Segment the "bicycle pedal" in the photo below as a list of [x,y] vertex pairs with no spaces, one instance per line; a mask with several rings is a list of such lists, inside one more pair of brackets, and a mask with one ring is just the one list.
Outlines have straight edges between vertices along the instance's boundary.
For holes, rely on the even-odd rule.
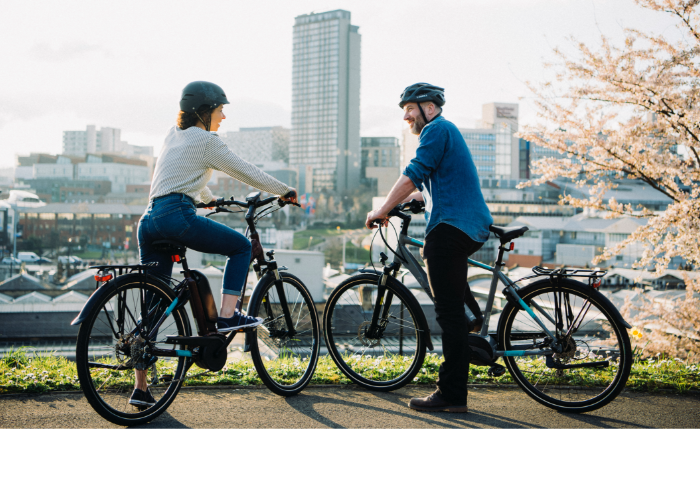
[[487,372],[488,375],[492,377],[499,377],[505,374],[507,370],[504,366],[498,364],[494,364],[496,365],[491,366]]

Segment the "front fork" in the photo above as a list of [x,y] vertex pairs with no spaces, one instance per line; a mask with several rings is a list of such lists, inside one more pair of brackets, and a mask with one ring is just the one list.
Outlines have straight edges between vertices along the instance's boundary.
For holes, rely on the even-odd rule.
[[365,337],[371,339],[381,339],[386,328],[393,299],[393,294],[386,289],[387,283],[390,276],[395,276],[398,269],[397,263],[392,263],[391,265],[384,267],[383,273],[380,277],[378,282],[377,297],[369,327],[365,332]]

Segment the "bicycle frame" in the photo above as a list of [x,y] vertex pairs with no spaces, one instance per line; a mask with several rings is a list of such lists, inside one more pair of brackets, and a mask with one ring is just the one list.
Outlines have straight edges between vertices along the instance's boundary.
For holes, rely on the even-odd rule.
[[[523,308],[551,340],[554,345],[558,342],[557,336],[547,328],[537,316],[533,310],[517,293],[516,283],[502,273],[502,267],[506,265],[502,261],[504,252],[508,250],[503,243],[499,247],[499,252],[494,266],[490,266],[468,258],[468,264],[484,269],[492,273],[492,277],[484,315],[484,322],[479,336],[490,341],[488,330],[499,279],[503,283],[506,292],[514,302]],[[425,243],[407,235],[407,231],[411,220],[411,216],[399,212],[396,216],[402,219],[401,231],[398,236],[397,248],[393,261],[384,271],[385,276],[391,274],[394,278],[403,264],[434,303],[434,299],[430,289],[426,273],[406,246],[408,245],[422,248]],[[552,349],[542,350],[513,350],[495,349],[496,357],[521,356],[529,355],[536,356],[544,356],[553,354]],[[554,320],[536,303],[532,301],[532,306],[550,322],[556,324]],[[380,305],[375,305],[375,313],[377,313]],[[381,302],[382,293],[377,300]],[[373,324],[377,321],[373,318]]]

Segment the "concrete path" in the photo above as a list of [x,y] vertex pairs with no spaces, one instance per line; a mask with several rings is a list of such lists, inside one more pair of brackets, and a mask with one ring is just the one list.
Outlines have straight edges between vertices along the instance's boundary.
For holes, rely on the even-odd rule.
[[[374,393],[354,386],[338,387],[308,387],[302,394],[291,398],[278,397],[266,389],[203,388],[182,390],[167,412],[143,428],[285,428],[296,429],[333,428],[337,429],[350,428],[414,429],[435,428],[557,428],[576,429],[643,428],[700,428],[700,395],[646,394],[626,392],[604,408],[583,415],[562,414],[540,405],[529,398],[519,389],[471,388],[469,398],[470,414],[422,413],[410,410],[407,405],[410,398],[429,394],[433,389],[415,386],[388,393]],[[0,396],[0,428],[122,428],[106,422],[93,411],[81,393],[53,393],[44,395],[26,395]]]

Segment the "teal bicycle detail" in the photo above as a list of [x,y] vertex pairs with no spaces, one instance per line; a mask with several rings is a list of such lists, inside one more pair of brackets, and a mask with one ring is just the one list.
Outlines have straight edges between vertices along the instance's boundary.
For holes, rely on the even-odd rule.
[[[497,257],[493,266],[470,259],[468,264],[492,272],[481,331],[469,335],[473,366],[488,366],[490,375],[499,376],[508,371],[515,382],[531,397],[547,407],[566,412],[585,412],[600,408],[615,398],[625,386],[632,365],[632,353],[627,330],[630,326],[611,302],[597,290],[606,271],[597,270],[549,269],[535,266],[532,275],[513,281],[503,273],[504,253],[513,249],[513,241],[527,231],[527,227],[503,228],[491,226],[490,230],[500,241]],[[383,270],[366,269],[342,282],[330,295],[323,315],[324,335],[329,353],[342,372],[355,383],[373,390],[395,390],[411,382],[421,369],[427,349],[434,350],[430,329],[418,298],[433,301],[426,273],[406,246],[422,247],[422,242],[407,235],[411,217],[406,211],[423,212],[423,203],[414,202],[397,205],[389,214],[402,220],[398,241],[392,262],[382,253]],[[414,276],[422,290],[407,288],[399,279],[407,271]],[[500,315],[494,303],[500,281],[503,305]],[[493,316],[498,318],[494,329],[490,324]]]

